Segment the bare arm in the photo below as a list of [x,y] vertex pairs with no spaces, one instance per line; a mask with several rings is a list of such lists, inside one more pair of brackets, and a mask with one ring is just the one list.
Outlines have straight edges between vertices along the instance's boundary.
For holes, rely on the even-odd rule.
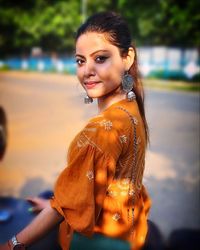
[[50,206],[50,202],[47,207],[41,211],[35,219],[26,227],[19,233],[18,232],[17,237],[18,241],[23,243],[28,246],[42,237],[47,233],[55,226],[60,223],[63,219],[63,217],[54,209]]
[[[50,206],[50,202],[35,218],[35,219],[20,232],[16,235],[19,242],[23,243],[27,246],[31,245],[33,243],[38,240],[46,234],[55,226],[60,223],[63,219],[63,217],[54,209]],[[7,249],[5,248],[1,248],[1,246],[0,245],[0,250],[3,249]]]

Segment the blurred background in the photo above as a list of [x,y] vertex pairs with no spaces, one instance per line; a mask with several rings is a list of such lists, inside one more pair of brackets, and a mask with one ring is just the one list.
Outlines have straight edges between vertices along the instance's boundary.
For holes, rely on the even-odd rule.
[[176,0],[145,0],[141,1],[133,0],[92,0],[56,0],[36,0],[20,1],[0,0],[0,14],[1,18],[0,27],[1,32],[0,37],[0,69],[7,69],[49,71],[54,71],[71,73],[75,73],[75,67],[73,55],[74,47],[74,35],[77,28],[86,17],[97,11],[112,10],[119,12],[125,17],[129,24],[133,37],[133,42],[138,49],[141,74],[145,77],[154,77],[168,79],[180,79],[198,81],[199,73],[199,46],[200,42],[199,19],[199,1],[195,0],[186,1]]
[[74,51],[74,37],[77,27],[90,15],[98,11],[113,10],[121,13],[128,22],[132,34],[133,42],[137,48],[139,60],[139,68],[145,88],[147,117],[150,131],[150,143],[147,154],[144,182],[152,199],[152,208],[150,212],[150,219],[154,221],[165,238],[169,237],[172,231],[184,228],[194,230],[200,230],[200,159],[199,155],[200,147],[200,91],[199,70],[200,62],[199,58],[200,32],[199,28],[200,14],[200,1],[194,0],[187,1],[177,0],[81,0],[32,0],[20,1],[0,0],[0,131],[1,135],[0,176],[0,197],[6,197],[10,196],[22,198],[32,195],[37,195],[44,190],[52,189],[56,179],[66,164],[66,155],[69,143],[90,117],[97,113],[95,105],[83,106],[83,100],[84,94],[75,76],[76,67],[73,55]]

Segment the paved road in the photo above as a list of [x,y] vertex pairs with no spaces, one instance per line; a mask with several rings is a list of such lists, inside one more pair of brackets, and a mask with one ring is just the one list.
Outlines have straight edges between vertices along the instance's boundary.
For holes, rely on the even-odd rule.
[[[6,109],[9,124],[8,129],[9,134],[7,151],[4,159],[0,164],[0,195],[12,195],[22,197],[29,195],[35,195],[47,188],[52,188],[55,180],[65,164],[66,151],[70,141],[88,119],[96,113],[95,105],[84,106],[82,101],[83,93],[77,82],[76,78],[70,76],[47,74],[23,73],[10,72],[0,74],[0,104]],[[200,98],[198,94],[155,90],[147,90],[146,101],[146,107],[149,124],[151,144],[148,150],[146,162],[146,169],[144,181],[152,198],[153,204],[149,217],[157,224],[166,237],[173,229],[185,227],[190,228],[200,228],[200,220],[199,211],[200,207],[199,194],[199,152],[200,146],[199,137],[200,125],[199,120]]]
[[172,229],[185,228],[200,228],[200,167],[199,163],[200,139],[200,117],[199,113],[200,109],[200,94],[168,91],[147,91],[147,114],[149,122],[151,142],[149,150],[150,153],[147,158],[146,173],[146,182],[153,201],[153,205],[150,216],[159,226],[166,236]]

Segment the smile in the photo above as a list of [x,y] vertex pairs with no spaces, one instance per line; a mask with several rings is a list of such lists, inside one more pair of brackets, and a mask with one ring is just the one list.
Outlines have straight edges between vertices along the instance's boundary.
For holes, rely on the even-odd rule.
[[89,89],[94,88],[98,83],[99,85],[99,82],[93,81],[89,81],[84,83],[87,89]]

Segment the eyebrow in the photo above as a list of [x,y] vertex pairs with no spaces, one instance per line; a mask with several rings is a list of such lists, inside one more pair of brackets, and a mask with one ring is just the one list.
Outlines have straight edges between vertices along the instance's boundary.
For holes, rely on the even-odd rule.
[[[94,52],[89,55],[92,56],[96,54],[96,53],[103,52],[110,52],[107,50],[98,50]],[[78,57],[85,58],[83,55],[77,54],[74,56]]]

